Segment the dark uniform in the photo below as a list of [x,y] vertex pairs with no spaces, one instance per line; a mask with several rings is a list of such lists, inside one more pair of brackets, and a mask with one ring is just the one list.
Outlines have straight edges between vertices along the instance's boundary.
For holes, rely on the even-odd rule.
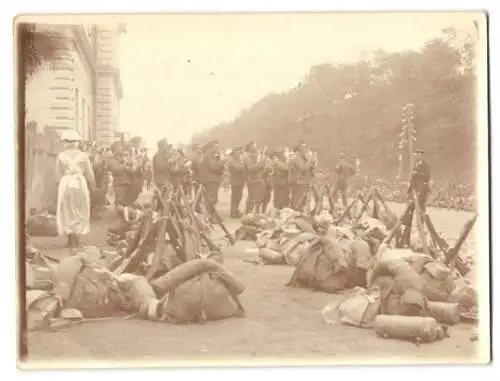
[[306,204],[308,194],[310,190],[312,179],[312,170],[315,165],[311,159],[307,158],[304,151],[305,146],[302,142],[296,149],[296,152],[290,161],[290,177],[293,182],[292,189],[292,198],[291,203],[294,210],[302,212]]
[[228,159],[228,167],[229,179],[231,187],[231,198],[230,213],[232,218],[237,218],[241,217],[240,204],[242,199],[243,191],[246,181],[246,170],[244,162],[241,157],[242,151],[242,147],[236,147],[231,153]]
[[203,184],[208,201],[214,206],[217,205],[219,189],[222,181],[225,165],[217,149],[217,143],[212,142],[205,146],[203,158],[199,163],[198,168],[200,172],[200,180]]
[[202,184],[201,179],[200,166],[203,159],[203,154],[201,149],[198,144],[194,144],[191,148],[190,158],[191,162],[191,173],[192,187],[195,194],[198,190],[199,186]]
[[153,180],[155,185],[160,191],[164,195],[168,194],[171,190],[170,173],[171,173],[170,168],[171,164],[170,159],[171,152],[167,143],[165,139],[163,139],[158,142],[158,151],[154,155],[152,161]]
[[245,160],[245,166],[247,173],[247,177],[248,197],[246,207],[246,214],[251,213],[260,213],[264,198],[265,185],[264,180],[263,173],[265,166],[265,160],[259,159],[258,150],[252,147]]
[[273,169],[273,164],[270,156],[267,155],[265,165],[263,170],[264,186],[264,193],[262,207],[262,213],[266,212],[272,197],[273,181],[273,175],[272,177]]
[[272,177],[274,197],[273,202],[274,207],[278,210],[288,207],[290,203],[289,174],[289,167],[286,159],[284,154],[284,150],[278,148],[273,156],[272,167]]
[[415,191],[416,196],[418,204],[421,210],[424,211],[426,210],[426,203],[427,199],[430,189],[429,185],[431,176],[430,167],[426,161],[422,158],[423,151],[419,150],[415,152],[417,152],[417,159],[412,170],[410,185],[408,189],[408,196],[413,199],[413,191]]
[[186,161],[183,154],[177,150],[172,150],[169,166],[170,178],[174,190],[178,189],[179,187],[183,187],[186,180],[187,172],[187,168],[185,165]]
[[115,143],[112,147],[113,156],[107,162],[109,171],[110,171],[113,177],[113,188],[115,195],[115,204],[125,206],[129,205],[128,195],[129,189],[132,184],[132,170],[130,163],[126,162],[126,159],[124,155],[124,147],[122,143]]
[[[91,217],[98,219],[101,217],[105,204],[106,200],[106,192],[108,185],[107,167],[107,163],[104,159],[102,153],[94,153],[92,160],[92,167],[94,172],[96,188],[91,195]],[[90,184],[88,184],[90,190],[91,189]]]
[[347,161],[344,154],[340,154],[340,161],[337,165],[335,169],[336,176],[334,193],[333,194],[333,204],[335,205],[338,197],[340,196],[344,207],[347,207],[347,183],[350,178],[355,174],[355,170]]

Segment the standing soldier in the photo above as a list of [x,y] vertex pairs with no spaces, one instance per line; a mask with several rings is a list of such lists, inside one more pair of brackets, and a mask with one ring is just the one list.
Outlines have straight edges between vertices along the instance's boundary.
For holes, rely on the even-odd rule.
[[345,154],[341,153],[340,156],[340,160],[335,169],[336,178],[335,181],[335,188],[333,193],[332,200],[333,205],[335,205],[339,196],[341,197],[344,208],[348,207],[347,206],[347,183],[350,178],[355,174],[354,168],[347,162]]
[[200,146],[197,144],[193,144],[191,148],[190,158],[191,162],[192,182],[193,189],[195,194],[196,194],[200,185],[202,184],[200,170],[201,163],[203,159],[203,153]]
[[299,142],[295,147],[293,147],[289,153],[288,163],[289,173],[288,181],[289,187],[288,186],[289,193],[288,197],[289,203],[289,207],[293,209],[294,208],[293,203],[293,193],[297,183],[297,176],[296,169],[294,165],[292,165],[295,160],[295,158],[298,153],[298,146],[304,142],[300,141]]
[[144,163],[145,183],[145,191],[150,192],[152,189],[152,183],[153,179],[152,170],[152,164],[151,160],[147,159]]
[[246,214],[253,213],[260,213],[260,209],[263,203],[265,186],[264,181],[263,173],[265,166],[265,161],[263,155],[260,154],[257,148],[253,147],[249,147],[247,156],[245,160],[245,166],[247,173],[247,182],[248,192],[246,208]]
[[[255,149],[257,149],[256,143],[251,139],[245,144],[244,149],[243,158],[243,162],[246,163],[251,151]],[[249,196],[248,181],[247,183],[247,195],[245,203],[245,213],[248,213],[249,210],[251,210],[251,202]],[[245,166],[245,170],[248,178],[248,172],[246,168]]]
[[91,194],[91,217],[96,219],[100,219],[102,214],[106,199],[106,192],[108,185],[107,164],[103,157],[102,150],[93,149],[92,156],[88,157],[90,158],[95,177],[96,190]]
[[113,187],[115,198],[115,205],[127,206],[129,203],[128,197],[129,189],[132,184],[132,169],[131,164],[126,154],[124,145],[120,142],[115,142],[112,147],[113,156],[108,160],[109,169],[113,178]]
[[252,139],[251,139],[246,143],[245,147],[245,151],[248,153],[249,153],[255,149],[257,149],[257,146],[254,140]]
[[290,163],[290,167],[291,177],[294,181],[292,192],[292,208],[297,211],[302,212],[306,204],[308,195],[312,181],[311,174],[315,166],[315,161],[314,157],[310,152],[304,142],[300,142],[295,149],[296,154],[293,157]]
[[167,195],[171,189],[170,180],[170,152],[168,143],[166,139],[162,139],[157,143],[158,149],[154,155],[152,160],[153,176],[153,180],[154,184],[160,191],[162,195]]
[[178,149],[170,148],[169,171],[169,175],[172,186],[174,191],[181,187],[183,187],[185,182],[186,174],[185,158],[183,152]]
[[430,189],[429,185],[431,176],[430,167],[423,157],[423,150],[416,150],[415,157],[416,155],[416,159],[411,175],[410,185],[408,189],[408,196],[413,200],[413,192],[415,192],[417,201],[420,209],[425,213],[427,197],[429,193]]
[[236,147],[229,155],[228,163],[228,167],[229,177],[231,188],[231,203],[230,210],[231,218],[239,218],[243,215],[240,210],[240,204],[242,199],[243,191],[244,186],[246,182],[246,171],[242,156],[243,151],[242,147]]
[[262,213],[266,213],[267,209],[272,197],[273,179],[272,173],[273,171],[273,164],[271,159],[271,155],[270,155],[265,148],[265,154],[264,152],[265,160],[265,166],[263,170],[264,186],[264,193],[262,207]]
[[127,195],[128,199],[128,204],[132,204],[137,200],[143,189],[144,179],[144,168],[143,161],[141,157],[137,155],[137,150],[133,147],[127,144],[127,148],[125,151],[125,160],[126,164],[130,171],[131,179],[131,184],[128,189]]
[[274,152],[272,164],[273,166],[272,175],[273,191],[274,195],[273,204],[276,209],[280,210],[289,206],[290,191],[289,186],[289,168],[284,149],[278,148]]
[[199,167],[200,173],[200,179],[204,187],[208,201],[211,205],[215,207],[217,203],[219,189],[221,184],[225,166],[219,151],[217,141],[212,141],[205,146],[203,151],[204,155]]

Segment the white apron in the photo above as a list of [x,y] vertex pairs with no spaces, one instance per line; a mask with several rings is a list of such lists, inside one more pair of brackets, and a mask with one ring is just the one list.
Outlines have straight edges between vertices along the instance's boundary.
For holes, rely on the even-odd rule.
[[58,191],[57,210],[56,218],[59,235],[70,234],[84,235],[88,233],[90,229],[90,196],[86,180],[83,174],[82,161],[86,159],[83,153],[79,153],[73,158],[63,152],[59,156],[60,164],[63,175],[59,183]]

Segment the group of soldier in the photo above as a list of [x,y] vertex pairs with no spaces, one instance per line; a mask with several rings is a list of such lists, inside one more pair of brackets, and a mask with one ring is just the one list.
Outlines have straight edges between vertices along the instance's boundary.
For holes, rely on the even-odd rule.
[[[334,171],[334,179],[321,179],[322,173],[318,166],[317,153],[301,140],[292,149],[281,147],[259,149],[254,140],[250,140],[244,145],[222,152],[217,141],[211,141],[203,145],[194,144],[186,148],[175,148],[164,139],[157,142],[157,151],[150,161],[145,150],[139,150],[124,142],[117,142],[108,150],[88,150],[93,166],[98,194],[92,197],[92,207],[97,210],[105,203],[109,188],[113,190],[115,204],[126,206],[132,204],[145,188],[157,187],[163,194],[181,189],[190,200],[202,186],[207,200],[214,208],[217,204],[220,187],[227,181],[230,187],[230,213],[232,218],[240,218],[243,214],[256,213],[265,213],[271,205],[276,211],[287,207],[302,213],[311,202],[317,205],[323,201],[323,192],[329,192],[328,197],[335,204],[339,198],[345,208],[347,204],[349,180],[359,172],[359,168],[350,164],[344,154],[339,154],[338,162],[333,165]],[[423,158],[423,152],[418,150],[408,193],[409,197],[417,199],[421,209],[425,210],[426,200],[429,193],[430,167]],[[242,202],[246,187],[246,202]]]
[[[217,141],[212,141],[202,146],[195,144],[185,150],[176,149],[164,139],[158,141],[158,150],[152,160],[153,181],[156,187],[164,192],[181,188],[189,198],[199,187],[203,188],[208,202],[216,207],[219,191],[224,182],[228,180],[231,190],[230,213],[232,218],[240,218],[243,214],[256,213],[265,213],[271,205],[277,210],[288,208],[303,212],[313,196],[315,203],[321,202],[321,192],[314,185],[317,178],[318,166],[317,153],[300,140],[291,151],[286,147],[277,147],[273,149],[259,149],[253,140],[226,152],[222,152]],[[347,181],[357,172],[347,161],[345,155],[341,154],[339,162],[336,167],[336,176],[333,194],[335,201],[339,196],[345,205],[347,201]],[[247,193],[246,202],[242,205],[245,188]]]
[[[93,217],[98,217],[102,211],[103,206],[107,203],[113,203],[117,205],[127,206],[133,203],[138,197],[143,190],[145,181],[148,181],[148,173],[150,173],[150,160],[148,159],[146,150],[140,150],[125,142],[120,141],[115,143],[108,149],[102,149],[88,144],[84,149],[87,153],[90,159],[94,173],[96,186],[91,198],[91,209]],[[112,194],[113,200],[108,200]]]
[[318,164],[317,159],[317,154],[301,141],[293,148],[292,152],[283,147],[277,147],[272,150],[259,150],[254,142],[250,141],[243,147],[236,147],[230,154],[227,166],[231,188],[231,217],[236,218],[241,216],[240,206],[245,185],[247,189],[247,198],[244,213],[265,213],[272,201],[273,207],[278,210],[288,207],[298,211],[303,211],[306,205],[313,181],[315,177]]

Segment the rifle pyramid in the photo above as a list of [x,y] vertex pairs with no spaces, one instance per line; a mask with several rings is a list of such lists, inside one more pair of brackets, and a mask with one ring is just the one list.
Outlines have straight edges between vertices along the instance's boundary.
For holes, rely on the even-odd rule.
[[467,237],[471,231],[477,219],[477,215],[472,216],[464,225],[457,240],[454,245],[449,244],[446,240],[439,235],[429,215],[423,211],[415,200],[415,195],[407,204],[405,209],[402,214],[398,217],[389,209],[385,201],[380,193],[376,188],[372,187],[365,198],[360,190],[356,192],[353,199],[344,211],[341,216],[334,221],[334,225],[338,225],[344,221],[346,217],[350,216],[354,206],[361,203],[362,207],[355,217],[352,218],[352,225],[356,226],[359,222],[365,213],[370,212],[372,217],[380,220],[390,231],[383,243],[388,246],[394,238],[396,248],[409,248],[411,245],[411,234],[413,222],[415,219],[418,232],[418,237],[421,244],[423,253],[434,258],[441,258],[445,265],[451,268],[456,268],[463,277],[471,270],[459,254],[460,250]]
[[125,253],[110,264],[109,269],[117,275],[124,273],[131,273],[143,275],[149,280],[156,278],[171,270],[176,266],[194,259],[205,258],[211,258],[222,261],[222,252],[210,237],[210,221],[214,221],[222,230],[229,243],[233,245],[235,240],[224,224],[222,219],[214,207],[207,198],[203,187],[199,186],[193,201],[188,198],[181,187],[168,191],[161,192],[155,187],[151,205],[140,218],[140,223],[130,243],[127,247]]

